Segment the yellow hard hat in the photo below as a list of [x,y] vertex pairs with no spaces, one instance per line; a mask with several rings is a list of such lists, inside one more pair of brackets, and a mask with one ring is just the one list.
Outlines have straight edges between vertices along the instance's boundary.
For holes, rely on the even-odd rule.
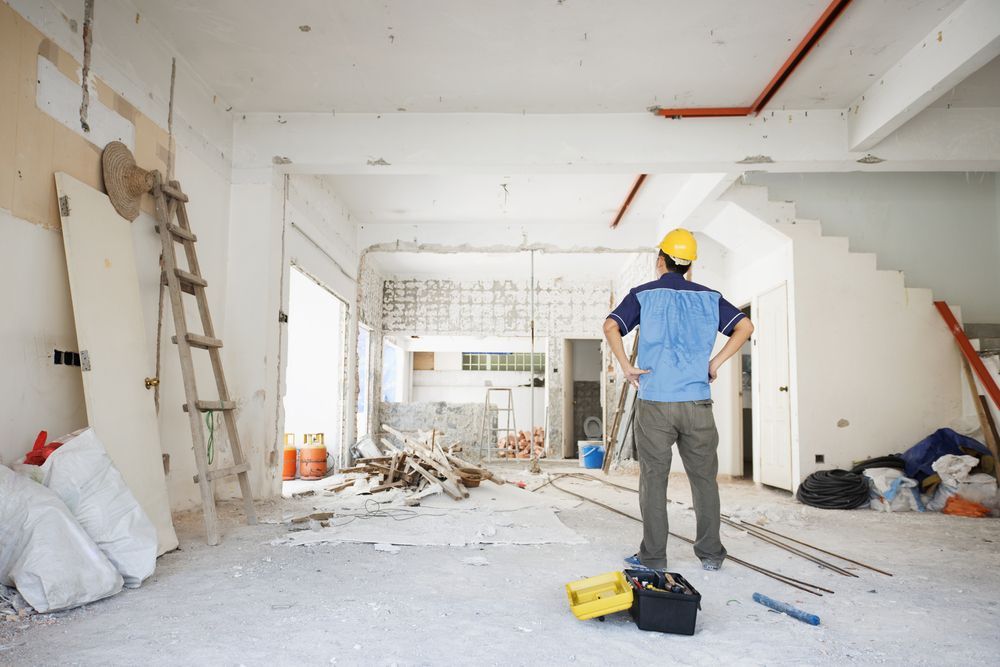
[[678,228],[668,232],[659,245],[659,249],[669,256],[684,260],[693,261],[697,259],[697,241],[691,232],[682,228]]

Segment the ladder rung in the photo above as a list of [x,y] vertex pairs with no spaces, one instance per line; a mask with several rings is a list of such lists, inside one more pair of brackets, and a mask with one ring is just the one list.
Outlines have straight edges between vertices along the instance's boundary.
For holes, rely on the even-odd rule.
[[[201,412],[214,411],[228,411],[233,410],[237,407],[235,401],[218,401],[198,400],[196,403],[197,410]],[[189,408],[188,404],[183,404],[183,411],[188,412]]]
[[180,190],[166,183],[162,183],[160,187],[164,194],[168,195],[172,198],[185,203],[189,201],[188,196]]
[[[197,295],[195,285],[188,283],[189,282],[180,281],[180,288],[182,292],[192,295]],[[167,277],[165,271],[161,275],[161,285],[168,285]]]
[[168,231],[174,236],[184,240],[193,242],[197,241],[196,235],[192,232],[174,224],[168,224]]
[[184,283],[199,287],[207,287],[208,283],[203,277],[197,275],[181,269],[175,269],[175,275]]
[[[223,344],[222,340],[201,335],[194,334],[186,334],[186,339],[189,345],[193,347],[197,347],[202,349],[221,348]],[[177,337],[172,335],[172,342],[177,343]]]
[[[210,481],[225,477],[232,476],[249,471],[250,467],[248,463],[244,462],[230,467],[217,469],[208,471],[206,475],[207,479]],[[196,473],[193,477],[195,483],[199,482],[199,477]]]

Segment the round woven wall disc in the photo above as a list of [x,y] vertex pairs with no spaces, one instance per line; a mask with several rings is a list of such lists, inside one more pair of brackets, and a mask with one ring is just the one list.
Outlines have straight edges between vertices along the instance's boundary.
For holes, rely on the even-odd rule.
[[154,174],[137,166],[134,158],[128,147],[122,143],[116,141],[108,144],[102,152],[102,162],[105,187],[110,200],[116,211],[127,220],[134,221],[139,213],[141,196],[152,188]]

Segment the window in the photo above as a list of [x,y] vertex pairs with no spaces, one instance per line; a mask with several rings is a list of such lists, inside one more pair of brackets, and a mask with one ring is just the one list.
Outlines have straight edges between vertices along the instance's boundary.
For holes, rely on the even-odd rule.
[[382,393],[382,401],[387,402],[401,402],[403,398],[403,388],[405,368],[404,354],[401,348],[385,340],[383,346]]
[[506,352],[463,352],[462,357],[462,370],[469,371],[509,371],[530,372],[532,368],[532,357],[534,357],[534,371],[543,373],[545,369],[545,353],[534,353]]

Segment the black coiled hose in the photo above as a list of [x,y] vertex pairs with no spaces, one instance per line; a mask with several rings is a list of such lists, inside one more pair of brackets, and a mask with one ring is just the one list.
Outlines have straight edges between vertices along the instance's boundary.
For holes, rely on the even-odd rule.
[[814,472],[799,485],[796,495],[799,501],[805,504],[822,509],[855,509],[867,504],[869,500],[869,484],[867,478],[863,475],[840,469]]
[[865,470],[873,468],[891,468],[901,470],[905,470],[905,463],[901,456],[897,454],[868,459],[864,461],[856,463],[850,472],[861,474]]

